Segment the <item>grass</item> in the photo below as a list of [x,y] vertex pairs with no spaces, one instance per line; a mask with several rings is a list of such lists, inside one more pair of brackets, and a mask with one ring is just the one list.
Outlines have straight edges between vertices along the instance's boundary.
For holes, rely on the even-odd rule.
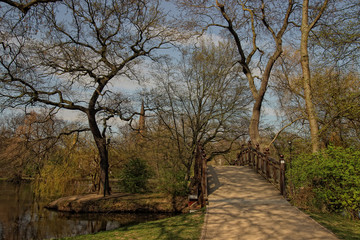
[[124,226],[115,230],[96,233],[97,234],[82,235],[70,238],[62,238],[69,240],[84,240],[119,239],[123,240],[128,239],[144,240],[159,239],[178,239],[176,240],[188,239],[199,240],[201,233],[201,228],[203,224],[204,220],[204,212],[200,211],[198,212],[179,215],[172,217],[160,220],[137,224],[137,225]]
[[312,218],[331,231],[335,234],[338,238],[348,240],[360,240],[360,220],[353,220],[347,219],[347,218],[340,215],[335,214],[323,213],[317,213],[307,212]]

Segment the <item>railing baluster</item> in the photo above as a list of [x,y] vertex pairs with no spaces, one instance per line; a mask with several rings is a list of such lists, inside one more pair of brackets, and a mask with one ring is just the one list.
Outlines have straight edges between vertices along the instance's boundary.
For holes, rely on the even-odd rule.
[[284,155],[280,155],[280,191],[283,196],[286,197],[286,180],[285,175],[286,167],[284,157]]
[[248,141],[248,152],[247,156],[248,158],[247,164],[251,165],[251,160],[252,162],[251,157],[251,141]]
[[259,144],[256,144],[256,172],[258,172],[259,168],[259,167],[260,155],[259,157],[260,149]]
[[271,178],[270,177],[270,165],[269,154],[270,156],[269,148],[267,148],[266,151],[266,159],[265,157],[266,161],[266,171],[265,169],[266,173],[265,174],[267,179]]
[[260,148],[259,144],[256,144],[256,148],[253,148],[250,140],[247,147],[243,144],[240,152],[237,156],[237,165],[243,165],[247,164],[254,169],[255,172],[260,174],[266,178],[270,182],[278,186],[280,191],[282,195],[286,196],[285,189],[286,191],[285,172],[285,165],[284,156],[280,154],[280,162],[270,157],[270,151],[268,147],[263,153],[260,152]]
[[277,172],[278,168],[275,164],[274,162],[273,167],[273,175],[274,183],[278,183],[277,178]]
[[266,151],[264,151],[262,158],[262,169],[261,170],[262,174],[265,174],[266,168],[266,159],[265,161],[266,155]]
[[245,163],[245,146],[243,143],[241,150],[241,159],[239,164],[241,165],[239,166],[243,166]]

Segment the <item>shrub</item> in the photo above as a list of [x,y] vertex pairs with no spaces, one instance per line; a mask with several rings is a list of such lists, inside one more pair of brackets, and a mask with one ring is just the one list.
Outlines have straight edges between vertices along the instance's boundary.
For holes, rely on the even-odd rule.
[[340,147],[335,147],[331,146],[319,153],[313,154],[306,154],[298,156],[292,163],[292,168],[286,173],[293,191],[291,197],[296,202],[306,201],[304,204],[311,208],[324,209],[333,212],[340,212],[344,211],[353,218],[358,217],[358,213],[360,209],[360,151],[349,148],[345,149]]
[[186,196],[188,193],[188,183],[186,180],[185,175],[186,175],[185,171],[177,170],[170,168],[166,168],[168,169],[162,169],[161,176],[159,177],[157,185],[158,185],[158,190],[174,197],[177,196]]
[[124,166],[122,170],[120,172],[120,177],[119,175],[120,181],[120,186],[121,190],[126,192],[133,193],[139,193],[145,191],[146,189],[147,182],[151,175],[151,173],[148,166],[147,166],[146,162],[138,158],[131,158]]
[[83,193],[88,191],[88,186],[78,181],[81,177],[76,162],[72,161],[73,159],[69,158],[68,161],[58,161],[60,162],[49,161],[45,162],[43,167],[40,169],[40,173],[33,182],[34,191],[37,197],[47,199],[54,199],[60,197],[77,194]]

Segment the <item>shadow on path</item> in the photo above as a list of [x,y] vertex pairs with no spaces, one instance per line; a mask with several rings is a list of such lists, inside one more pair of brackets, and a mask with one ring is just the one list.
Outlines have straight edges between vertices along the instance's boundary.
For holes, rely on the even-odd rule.
[[208,168],[208,192],[209,196],[211,194],[221,186],[221,185],[218,178],[216,173],[214,167],[209,165]]
[[228,240],[233,239],[260,240],[278,239],[285,240],[335,240],[337,237],[298,209],[292,206],[282,197],[277,189],[250,168],[246,166],[231,166],[215,167],[209,166],[208,170],[209,202],[202,235],[202,239],[224,239]]

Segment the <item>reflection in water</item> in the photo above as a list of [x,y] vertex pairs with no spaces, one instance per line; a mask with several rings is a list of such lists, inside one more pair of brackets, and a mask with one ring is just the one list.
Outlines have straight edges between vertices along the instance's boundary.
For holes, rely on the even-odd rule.
[[26,183],[20,185],[16,185],[0,180],[0,240],[19,240],[59,238],[67,236],[73,236],[82,234],[93,233],[100,231],[115,229],[123,225],[132,224],[163,218],[169,216],[164,214],[116,214],[112,213],[106,214],[84,214],[62,213],[51,211],[43,208],[44,203],[34,201],[34,197],[30,184]]

